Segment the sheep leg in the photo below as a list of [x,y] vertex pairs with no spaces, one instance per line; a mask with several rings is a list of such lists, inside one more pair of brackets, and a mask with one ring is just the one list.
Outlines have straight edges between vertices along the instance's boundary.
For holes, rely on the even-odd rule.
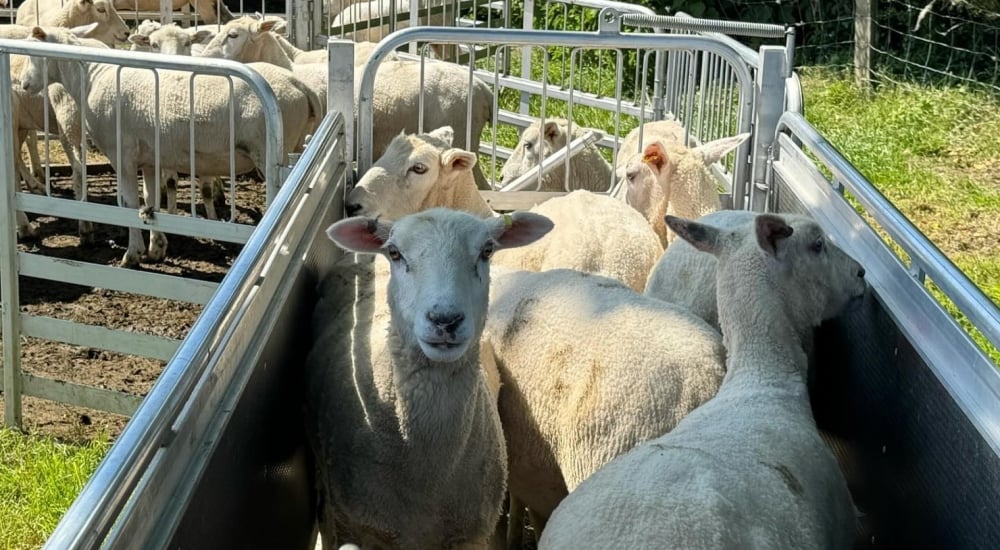
[[[26,142],[29,136],[33,135],[32,131],[20,129],[17,134],[16,153],[14,156],[15,167],[20,174],[30,192],[37,194],[46,194],[45,186],[35,176],[33,172],[26,167],[21,156],[22,144]],[[33,150],[29,146],[29,153]]]
[[37,135],[35,131],[29,131],[24,139],[27,146],[32,175],[38,180],[44,179],[44,169],[41,162],[38,151]]
[[24,212],[19,210],[15,212],[15,216],[18,236],[24,239],[37,237],[37,226],[29,221],[29,220]]
[[[82,153],[77,145],[81,138],[77,135],[69,135],[61,128],[67,128],[67,125],[61,125],[58,138],[71,165],[71,177],[75,199],[86,203],[87,199],[83,183],[85,169],[81,160]],[[78,226],[78,232],[81,245],[91,245],[94,241],[94,233],[92,221],[80,220]],[[74,143],[73,137],[77,138]]]
[[163,178],[165,182],[165,188],[167,211],[170,214],[177,214],[177,182],[178,176],[176,172],[170,171],[163,171]]
[[[159,198],[155,193],[155,176],[149,177],[155,171],[150,167],[143,167],[143,179],[145,206],[140,211],[140,219],[148,222],[155,216],[155,212],[159,211]],[[147,257],[148,261],[157,262],[161,261],[166,257],[167,239],[164,233],[154,230],[150,230],[150,239]],[[176,202],[176,193],[174,199]]]
[[[140,204],[138,193],[138,168],[132,163],[126,162],[118,171],[120,178],[122,206],[139,212]],[[123,258],[119,264],[123,267],[138,267],[141,259],[145,252],[145,246],[141,230],[129,227],[128,247]]]
[[[206,213],[206,218],[212,220],[219,220],[215,204],[216,192],[221,186],[221,180],[218,178],[209,178],[207,182],[203,180],[200,183],[201,196],[203,201]],[[224,194],[224,191],[219,191],[219,194]]]

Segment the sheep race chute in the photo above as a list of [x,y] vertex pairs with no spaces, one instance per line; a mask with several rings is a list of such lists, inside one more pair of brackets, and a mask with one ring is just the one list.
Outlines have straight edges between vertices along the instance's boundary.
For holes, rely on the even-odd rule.
[[[512,108],[496,99],[477,154],[492,188],[482,191],[484,214],[527,208],[566,192],[495,191],[501,164],[512,152],[513,139],[499,144],[499,126],[523,128],[563,114],[544,110],[562,101],[578,117],[584,108],[607,113],[616,131],[595,140],[611,166],[620,166],[614,155],[630,124],[674,118],[682,124],[691,147],[752,132],[750,138],[707,168],[718,184],[722,208],[810,214],[836,245],[863,264],[868,288],[862,301],[815,331],[810,393],[814,416],[822,436],[838,460],[861,516],[856,542],[904,546],[990,547],[1000,544],[1000,520],[993,512],[1000,503],[999,376],[991,363],[838,191],[846,190],[863,204],[873,220],[996,346],[1000,341],[1000,317],[980,292],[800,116],[800,99],[786,46],[764,46],[757,53],[718,33],[742,30],[722,22],[694,22],[696,34],[621,32],[621,25],[670,29],[677,19],[633,19],[608,10],[599,16],[599,32],[411,28],[395,33],[376,46],[365,72],[356,77],[347,66],[332,72],[331,92],[353,97],[352,83],[359,82],[357,140],[352,142],[352,124],[337,130],[336,114],[354,112],[351,100],[331,110],[276,199],[287,211],[266,213],[259,230],[276,239],[267,245],[262,235],[241,255],[165,373],[50,540],[51,548],[113,547],[246,546],[307,547],[315,535],[314,499],[299,406],[302,396],[301,366],[309,343],[304,329],[316,296],[312,288],[337,254],[320,230],[344,216],[352,143],[357,143],[359,176],[375,164],[373,130],[378,64],[394,55],[420,63],[393,50],[415,43],[457,46],[458,52],[506,52],[494,60],[531,59],[531,52],[565,46],[567,67],[586,67],[585,52],[606,50],[613,68],[621,51],[636,51],[638,90],[618,88],[615,97],[600,96],[568,71],[560,82],[548,81],[548,61],[533,60],[547,70],[515,76],[499,62],[464,69],[468,85],[489,85],[495,97],[521,97]],[[644,164],[670,150],[642,151]],[[468,125],[453,132],[470,137]],[[421,109],[434,98],[419,96]]]

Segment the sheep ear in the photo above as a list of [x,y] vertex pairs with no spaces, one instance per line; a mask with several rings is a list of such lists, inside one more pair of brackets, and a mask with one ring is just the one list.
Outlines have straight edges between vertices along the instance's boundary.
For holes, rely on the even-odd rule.
[[712,226],[681,218],[666,214],[665,219],[666,224],[675,234],[683,239],[700,251],[707,252],[716,255],[720,252],[720,231],[716,228]]
[[40,27],[36,26],[31,29],[30,36],[36,40],[45,41],[47,37],[46,32]]
[[779,240],[784,239],[792,235],[793,231],[792,227],[788,226],[784,220],[778,216],[767,214],[763,214],[756,217],[756,234],[758,245],[765,251],[772,255],[777,256],[777,245]]
[[560,128],[558,122],[554,121],[547,121],[544,126],[543,131],[544,136],[547,141],[554,142],[555,138],[559,136],[560,132]]
[[276,25],[278,21],[269,19],[255,23],[252,28],[256,34],[262,34],[271,31]]
[[525,211],[521,211],[510,214],[505,214],[493,220],[496,225],[492,235],[501,248],[513,248],[527,245],[535,242],[552,230],[554,223],[548,218],[542,215]]
[[702,145],[694,149],[696,151],[700,153],[706,165],[714,163],[720,160],[726,154],[740,145],[750,137],[750,133],[744,133],[735,136],[719,139]]
[[192,34],[192,43],[201,44],[207,44],[215,36],[215,32],[211,30],[206,29],[202,29]]
[[128,37],[129,42],[138,46],[146,47],[150,47],[150,43],[148,35],[138,34],[133,34]]
[[454,137],[454,132],[452,126],[443,126],[432,131],[427,134],[428,135],[446,142],[450,147],[453,143]]
[[443,166],[449,168],[454,171],[461,170],[471,170],[475,165],[477,161],[476,155],[470,152],[457,148],[453,148],[445,151],[442,155],[441,160]]
[[92,33],[96,31],[99,24],[98,22],[94,22],[89,24],[80,26],[74,27],[70,29],[70,33],[77,37],[82,38],[90,37]]
[[326,230],[326,235],[338,246],[348,251],[360,253],[378,253],[388,237],[391,224],[387,222],[379,222],[376,218],[363,217],[359,216],[345,219],[335,223]]
[[643,154],[642,161],[649,166],[658,175],[669,162],[669,157],[660,142],[654,142],[646,146]]

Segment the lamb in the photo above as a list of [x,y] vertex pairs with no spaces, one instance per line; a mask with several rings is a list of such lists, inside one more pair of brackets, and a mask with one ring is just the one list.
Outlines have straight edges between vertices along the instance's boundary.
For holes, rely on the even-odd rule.
[[660,237],[664,247],[672,241],[673,237],[663,222],[664,214],[693,218],[719,210],[718,184],[707,168],[744,142],[751,135],[747,133],[710,142],[691,149],[684,144],[684,131],[677,122],[667,120],[647,123],[642,126],[644,147],[639,155],[638,128],[626,136],[619,154],[618,172],[624,176],[627,187],[626,201],[644,215]]
[[514,272],[495,277],[492,287],[487,329],[501,375],[500,413],[508,446],[510,496],[524,502],[543,522],[565,496],[601,466],[636,445],[670,430],[690,411],[713,396],[723,379],[725,354],[719,334],[689,312],[677,306],[642,296],[618,281],[573,270],[559,269],[540,273]]
[[[190,118],[195,115],[202,123],[193,153],[201,176],[229,175],[229,94],[217,93],[222,77],[194,78],[195,114],[188,113],[190,74],[182,71],[159,71],[161,170],[183,171],[189,168],[189,140]],[[123,69],[120,81],[121,125],[130,131],[121,135],[121,161],[115,168],[120,180],[123,206],[138,209],[137,173],[140,168],[148,175],[154,167],[154,130],[150,89],[155,85],[152,73],[139,69]],[[79,95],[82,81],[87,78],[89,94],[85,97],[74,97],[78,103],[86,102],[87,125],[95,144],[113,163],[117,162],[118,114],[115,110],[118,66],[92,62],[85,69],[74,63],[52,58],[48,63],[49,81],[63,83],[71,93]],[[312,129],[319,108],[317,98],[287,71],[269,64],[252,65],[269,83],[277,98],[283,121],[283,157],[271,161],[285,163],[287,154],[300,145],[306,133]],[[244,82],[233,79],[233,102],[235,106],[235,166],[237,173],[265,169],[264,126],[261,103]],[[43,81],[41,61],[30,57],[19,79],[24,90],[34,94],[41,90]],[[79,46],[79,39],[65,31],[35,27],[29,39]],[[145,250],[140,229],[129,229],[129,245],[121,264],[135,267]],[[151,262],[164,259],[167,244],[165,234],[151,230],[149,256]],[[144,177],[147,205],[151,204],[152,180]]]
[[[371,278],[371,262],[341,265],[321,282],[319,301],[313,315],[314,344],[306,360],[306,431],[316,459],[318,490],[321,499],[320,526],[324,549],[348,542],[367,548],[484,548],[499,518],[505,488],[506,458],[500,422],[479,363],[479,343],[485,322],[489,288],[489,258],[495,250],[528,244],[552,228],[550,221],[526,212],[503,218],[481,219],[466,213],[435,208],[392,222],[360,217],[343,220],[331,226],[326,234],[341,247],[361,254],[383,254],[392,266],[388,282]],[[388,307],[388,330],[376,331],[378,309]],[[343,292],[345,285],[357,285],[358,299]],[[376,302],[375,293],[387,291],[386,300]]]
[[202,54],[207,57],[219,57],[246,62],[257,61],[267,62],[290,69],[292,63],[304,64],[327,63],[327,49],[307,51],[297,48],[277,33],[287,24],[283,19],[271,17],[264,19],[253,16],[243,16],[227,22],[206,46]]
[[[641,215],[626,205],[609,197],[584,191],[577,191],[565,196],[551,199],[531,210],[553,218],[557,229],[539,242],[519,250],[499,253],[494,263],[512,268],[536,271],[557,268],[568,268],[600,274],[620,280],[639,292],[644,287],[649,271],[662,253],[657,237]],[[452,146],[453,130],[445,126],[427,134],[413,135],[400,134],[390,144],[386,152],[360,180],[347,197],[348,214],[360,213],[394,219],[435,206],[442,206],[463,210],[481,217],[494,216],[493,212],[479,193],[471,173],[477,159],[475,154]]]
[[717,395],[682,420],[670,433],[645,443],[613,461],[584,482],[559,505],[542,536],[539,548],[613,547],[644,548],[851,548],[854,529],[853,505],[845,479],[815,425],[806,388],[806,356],[801,347],[802,335],[865,292],[864,269],[831,242],[816,223],[802,216],[764,214],[755,218],[753,235],[671,217],[666,220],[673,231],[695,247],[718,257],[717,287],[720,319],[728,355],[726,377]]
[[[566,147],[569,142],[584,135],[587,130],[576,124],[572,125],[572,138],[570,138],[569,121],[561,118],[546,119],[544,126],[537,120],[524,130],[510,157],[505,163],[502,170],[502,181],[510,182],[538,165],[555,151]],[[569,179],[566,178],[565,163],[560,163],[541,178],[541,183],[537,190],[533,184],[529,189],[543,191],[558,191],[578,189],[584,189],[592,191],[608,191],[612,184],[612,167],[594,144],[590,144],[569,160]]]
[[101,23],[89,37],[99,40],[112,47],[117,43],[125,43],[129,34],[129,28],[121,18],[110,0],[37,0],[37,12],[36,8],[36,0],[27,0],[18,7],[15,21],[17,25],[73,28],[95,22]]
[[[233,15],[225,4],[219,0],[172,0],[172,11],[178,11],[186,5],[190,5],[203,23],[226,23],[233,19]],[[139,12],[159,12],[161,8],[160,0],[114,0],[115,9]]]
[[[682,306],[686,308],[717,330],[722,330],[719,325],[716,298],[716,273],[717,261],[714,256],[700,252],[693,246],[683,239],[675,239],[657,262],[646,283],[644,295]],[[753,222],[757,214],[749,211],[735,210],[721,210],[701,217],[697,221],[720,228],[730,230],[739,229],[747,233],[755,231]]]

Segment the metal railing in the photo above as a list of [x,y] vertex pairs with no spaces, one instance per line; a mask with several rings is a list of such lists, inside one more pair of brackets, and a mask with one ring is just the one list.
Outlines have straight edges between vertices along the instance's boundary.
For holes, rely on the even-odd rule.
[[[993,363],[928,291],[924,283],[927,276],[984,337],[995,347],[1000,348],[1000,309],[810,124],[801,114],[788,112],[783,115],[778,124],[773,176],[781,180],[852,256],[866,267],[866,278],[897,325],[995,452],[1000,455],[1000,373]],[[909,258],[909,266],[903,263],[842,196],[846,192],[861,205],[864,211]],[[822,174],[805,151],[810,153],[833,175],[831,180]]]
[[[170,275],[142,272],[83,262],[68,262],[17,250],[15,221],[10,217],[0,226],[0,286],[3,308],[5,423],[14,426],[21,425],[21,395],[26,394],[123,414],[131,414],[140,399],[130,394],[55,381],[21,372],[20,336],[30,336],[166,360],[177,348],[179,341],[147,334],[83,325],[49,317],[31,315],[20,311],[19,276],[28,276],[204,304],[218,285]],[[189,71],[243,81],[262,103],[266,161],[264,170],[270,197],[274,195],[283,172],[282,116],[273,92],[262,76],[245,65],[225,60],[161,56],[154,54],[85,48],[21,40],[2,40],[0,48],[0,110],[5,128],[10,128],[12,88],[9,61],[12,54],[94,63],[112,63],[121,66]],[[0,194],[0,212],[25,211],[47,215],[238,243],[247,242],[254,226],[159,213],[152,219],[141,219],[134,209],[21,193],[12,182]],[[16,182],[12,157],[1,163],[5,181]],[[0,132],[0,150],[14,151],[11,132]],[[80,117],[88,116],[85,103]],[[120,172],[117,188],[122,193]],[[84,194],[86,190],[86,172],[84,168]]]

